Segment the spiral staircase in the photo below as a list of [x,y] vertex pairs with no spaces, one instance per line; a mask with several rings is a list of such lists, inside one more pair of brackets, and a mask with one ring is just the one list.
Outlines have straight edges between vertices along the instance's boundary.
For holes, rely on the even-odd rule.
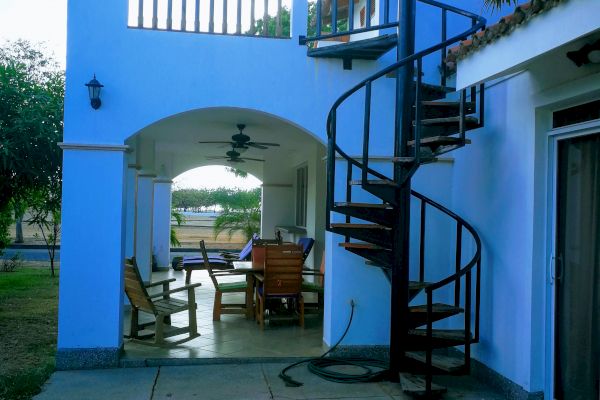
[[[468,374],[470,370],[470,346],[479,341],[481,241],[473,227],[461,217],[435,201],[411,189],[411,179],[421,165],[438,162],[438,156],[469,145],[466,132],[483,126],[484,104],[484,86],[472,87],[457,91],[448,85],[449,76],[444,59],[447,48],[469,37],[485,27],[485,20],[478,15],[432,0],[417,0],[440,11],[441,42],[418,52],[414,52],[415,0],[398,0],[399,14],[398,21],[391,21],[389,13],[390,0],[380,0],[381,23],[372,27],[368,17],[365,26],[354,29],[352,18],[348,18],[348,28],[341,33],[333,23],[327,33],[322,32],[323,11],[327,12],[331,21],[338,21],[341,8],[350,16],[354,15],[354,0],[318,0],[317,5],[316,35],[299,39],[302,44],[364,32],[377,32],[378,36],[320,48],[309,45],[308,56],[343,59],[345,69],[352,68],[352,59],[376,59],[390,50],[390,37],[394,38],[398,61],[365,79],[344,93],[333,105],[327,119],[328,148],[327,159],[327,229],[344,237],[343,248],[364,258],[367,264],[380,268],[386,275],[391,285],[390,380],[400,380],[404,392],[430,398],[440,395],[446,389],[432,382],[435,374]],[[372,123],[373,89],[376,82],[390,78],[396,81],[396,94],[393,100],[394,135],[392,163],[394,172],[388,176],[368,166],[374,156],[370,151],[370,134]],[[349,156],[342,147],[345,137],[338,130],[338,110],[345,102],[363,102],[362,156]],[[455,225],[455,239],[442,243],[426,243],[429,210],[441,213]],[[440,272],[426,268],[426,255],[448,245],[453,246],[454,260],[450,275],[439,281],[431,281],[427,278]],[[410,202],[419,203],[419,273],[409,274]],[[437,57],[441,64],[438,82],[423,82],[423,66],[425,57]],[[468,30],[448,38],[448,16],[465,18]],[[377,202],[355,202],[352,197],[364,197],[359,191],[366,191]],[[335,192],[336,183],[345,182],[345,191]],[[395,27],[398,34],[381,33]],[[425,297],[425,304],[414,304],[417,299]],[[462,352],[446,350],[460,345]],[[366,9],[371,9],[373,0],[367,0]],[[455,329],[439,329],[450,326]]]

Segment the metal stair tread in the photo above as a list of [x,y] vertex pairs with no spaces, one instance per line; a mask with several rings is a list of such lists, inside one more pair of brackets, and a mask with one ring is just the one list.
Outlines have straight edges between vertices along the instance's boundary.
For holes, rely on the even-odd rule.
[[[421,122],[424,125],[429,126],[434,125],[455,124],[460,122],[460,116],[456,116],[454,117],[446,117],[434,118],[422,119]],[[465,121],[468,125],[469,123],[478,124],[479,120],[475,117],[470,116],[466,116]],[[413,123],[414,126],[414,120]]]
[[[379,179],[381,180],[367,180],[367,184],[372,185],[393,186],[397,186],[397,185],[394,181],[390,180],[383,180]],[[348,183],[351,185],[361,185],[363,184],[363,180],[352,180]]]
[[336,44],[320,47],[307,49],[307,56],[318,58],[358,59],[369,60],[376,60],[389,51],[397,45],[397,34],[388,34],[371,38]]
[[[444,145],[452,145],[462,143],[463,139],[458,137],[444,136],[433,136],[431,137],[422,138],[420,142],[422,146],[426,146],[435,145],[439,146]],[[408,146],[415,146],[415,140],[408,141]],[[465,144],[470,144],[472,140],[468,139],[464,139],[464,145]]]
[[374,244],[368,243],[345,242],[344,242],[343,243],[339,243],[339,246],[342,247],[347,248],[364,249],[381,250],[385,250],[385,248]]
[[344,228],[365,229],[374,229],[391,230],[391,228],[377,224],[370,224],[350,223],[332,223],[330,224],[331,228]]
[[[455,314],[462,313],[464,310],[460,307],[455,306],[442,303],[432,303],[432,313],[450,313]],[[409,313],[427,313],[427,304],[422,304],[424,305],[409,306]]]
[[[423,396],[427,394],[426,387],[426,383],[425,379],[419,376],[414,375],[405,373],[400,373],[400,383],[403,391],[408,394],[419,396]],[[446,392],[447,390],[445,387],[432,383],[431,388],[431,394],[435,395],[439,395]]]
[[[455,356],[432,353],[432,366],[437,369],[444,371],[451,374],[463,370],[465,366],[463,357],[460,358]],[[409,358],[415,360],[424,364],[426,364],[426,351],[416,351],[412,352],[406,352],[405,355]]]
[[[398,163],[411,163],[415,161],[415,157],[394,157],[391,162]],[[421,164],[430,163],[434,162],[438,160],[438,158],[429,156],[421,156],[420,161]]]
[[409,289],[416,290],[421,290],[432,284],[429,282],[411,281],[409,281]]
[[369,203],[364,203],[344,202],[337,202],[336,204],[335,202],[335,207],[349,207],[364,208],[385,209],[392,209],[394,208],[387,204]]
[[[445,340],[460,341],[464,342],[465,338],[465,330],[439,329],[432,329],[432,338]],[[427,337],[427,329],[412,329],[407,333],[411,336],[423,337]],[[468,336],[472,338],[471,334]]]

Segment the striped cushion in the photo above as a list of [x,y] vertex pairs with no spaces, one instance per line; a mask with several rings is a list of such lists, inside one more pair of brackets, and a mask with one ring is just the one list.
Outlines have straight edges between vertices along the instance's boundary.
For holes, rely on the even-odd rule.
[[239,282],[234,282],[222,283],[218,284],[218,290],[223,292],[236,291],[241,291],[246,290],[247,285],[245,281],[241,281]]
[[314,292],[323,293],[324,291],[323,287],[315,283],[304,281],[303,280],[301,290],[307,292]]

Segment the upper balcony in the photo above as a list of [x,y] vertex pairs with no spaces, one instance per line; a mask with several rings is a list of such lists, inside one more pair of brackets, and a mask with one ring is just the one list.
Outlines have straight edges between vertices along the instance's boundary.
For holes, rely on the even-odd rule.
[[129,10],[128,27],[133,28],[224,35],[251,36],[285,39],[291,37],[291,22],[292,0],[287,0],[129,0]]

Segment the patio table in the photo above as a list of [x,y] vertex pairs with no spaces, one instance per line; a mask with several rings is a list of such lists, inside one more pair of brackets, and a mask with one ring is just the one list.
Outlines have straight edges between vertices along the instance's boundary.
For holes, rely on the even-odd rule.
[[254,307],[253,303],[254,299],[254,290],[256,279],[256,274],[261,274],[263,270],[262,268],[253,267],[252,261],[234,261],[233,266],[236,271],[246,272],[246,280],[247,284],[245,297],[246,309],[246,319],[254,319]]

